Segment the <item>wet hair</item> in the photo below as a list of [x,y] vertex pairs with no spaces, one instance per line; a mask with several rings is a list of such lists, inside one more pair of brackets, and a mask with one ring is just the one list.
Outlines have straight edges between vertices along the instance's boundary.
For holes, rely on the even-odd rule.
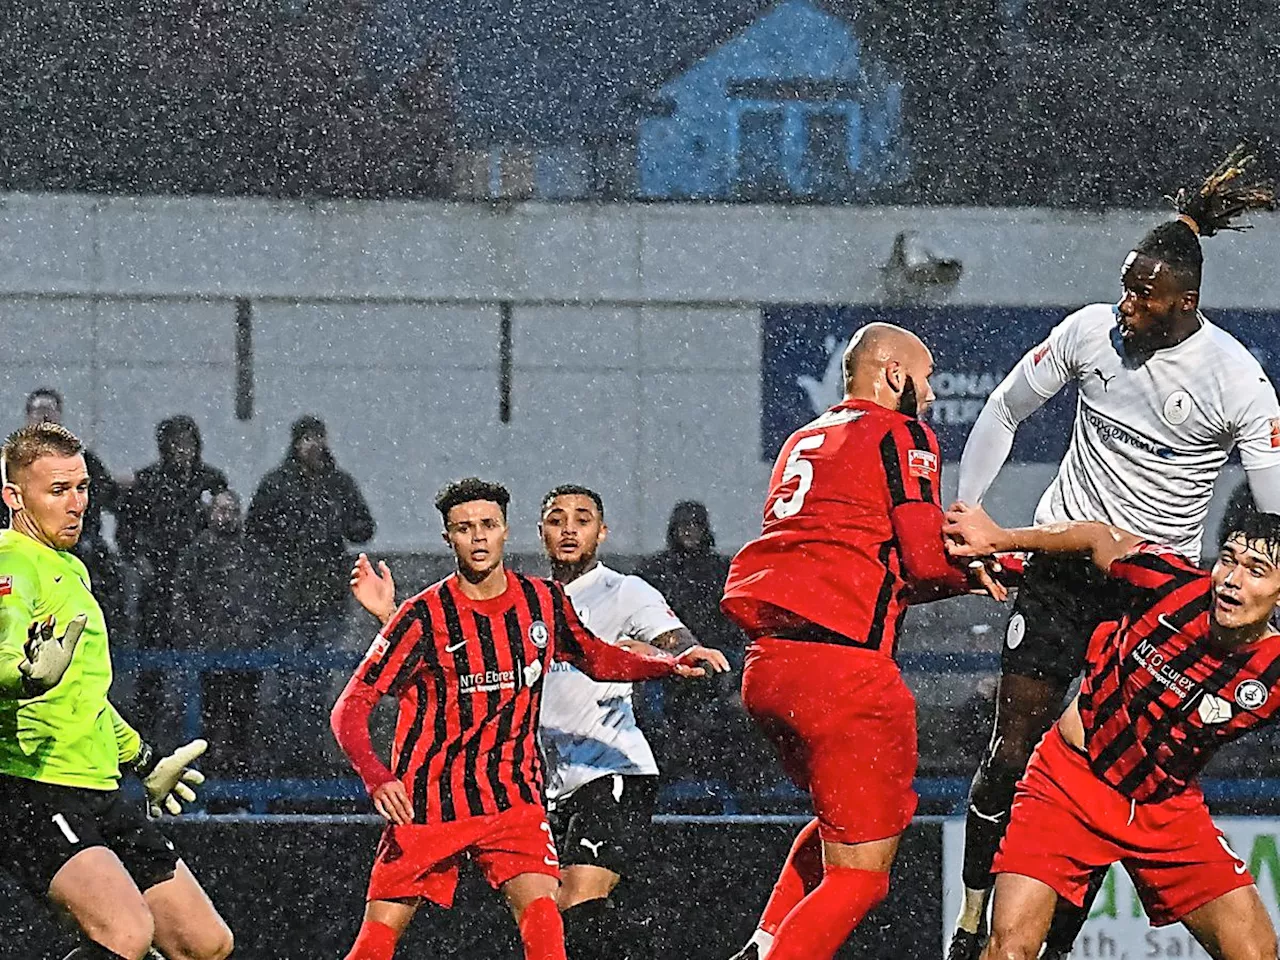
[[168,457],[176,444],[183,438],[189,438],[194,442],[197,460],[202,452],[202,442],[198,426],[192,417],[184,414],[166,418],[158,423],[156,430],[156,442],[162,457]]
[[505,521],[510,500],[510,494],[506,487],[498,483],[485,481],[475,477],[469,477],[446,484],[435,497],[435,506],[441,516],[444,523],[448,524],[448,515],[451,509],[457,506],[474,501],[489,501],[498,503]]
[[1275,210],[1277,201],[1274,186],[1248,176],[1256,163],[1256,156],[1240,144],[1209,174],[1200,186],[1192,189],[1182,187],[1171,199],[1179,218],[1161,224],[1145,235],[1133,251],[1168,265],[1185,291],[1198,290],[1201,282],[1203,256],[1199,238],[1212,236],[1223,230],[1241,231],[1249,228],[1249,224],[1236,224],[1236,219],[1245,213],[1255,210]]
[[64,406],[64,402],[62,394],[57,390],[51,387],[38,387],[30,392],[27,396],[25,402],[25,408],[28,413],[37,399],[43,398],[52,400],[61,411]]
[[319,418],[313,415],[305,415],[296,419],[292,424],[290,429],[291,437],[291,445],[296,445],[298,441],[304,437],[314,437],[327,438],[327,431],[324,422]]
[[1232,540],[1242,540],[1246,545],[1263,553],[1276,565],[1280,567],[1280,515],[1253,510],[1241,512],[1235,522],[1230,525],[1223,539],[1224,544]]
[[589,497],[595,503],[602,521],[604,517],[604,507],[601,495],[586,486],[574,484],[561,484],[548,491],[541,502],[540,514],[544,514],[548,509],[553,501],[560,496],[577,495]]
[[683,548],[679,543],[676,535],[679,527],[687,525],[693,526],[699,530],[699,549],[707,552],[715,549],[715,539],[711,528],[709,515],[706,505],[699,501],[686,500],[677,502],[673,508],[668,521],[667,534],[668,549],[682,552]]
[[73,433],[62,425],[50,422],[43,422],[38,424],[23,427],[10,434],[0,450],[0,474],[5,482],[10,482],[20,472],[44,456],[71,457],[83,452],[83,444]]

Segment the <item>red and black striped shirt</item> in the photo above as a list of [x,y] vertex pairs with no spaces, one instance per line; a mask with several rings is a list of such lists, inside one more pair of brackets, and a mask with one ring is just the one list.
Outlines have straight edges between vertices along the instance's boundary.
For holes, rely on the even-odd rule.
[[1187,789],[1219,747],[1274,719],[1280,704],[1280,637],[1272,636],[1230,652],[1213,647],[1209,636],[1212,597],[1210,576],[1169,547],[1148,543],[1112,564],[1109,573],[1134,588],[1134,602],[1121,622],[1102,623],[1091,638],[1079,700],[1087,753],[1094,773],[1124,795],[1138,802],[1160,802]]
[[723,611],[749,634],[819,640],[894,654],[911,587],[923,566],[925,577],[956,578],[962,589],[966,578],[946,561],[941,532],[939,447],[931,428],[918,420],[866,400],[844,400],[792,435],[783,446],[772,473],[760,536],[742,548],[732,561],[722,604]]
[[497,598],[478,602],[461,594],[455,575],[433,585],[403,604],[375,641],[348,685],[399,698],[399,708],[389,773],[379,766],[364,770],[351,749],[347,749],[370,789],[391,776],[401,781],[410,795],[417,823],[440,823],[501,812],[520,804],[543,804],[543,762],[535,740],[544,678],[553,659],[567,661],[599,680],[641,680],[670,675],[671,659],[635,655],[600,640],[583,626],[559,583],[507,571],[507,590]]

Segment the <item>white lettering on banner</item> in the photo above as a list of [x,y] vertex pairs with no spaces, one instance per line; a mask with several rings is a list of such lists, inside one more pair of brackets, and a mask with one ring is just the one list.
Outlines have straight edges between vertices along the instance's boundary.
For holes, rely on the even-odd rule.
[[[1075,958],[1107,958],[1111,960],[1162,960],[1166,958],[1195,958],[1206,960],[1209,956],[1179,924],[1152,930],[1131,881],[1122,866],[1114,865],[1109,872],[1097,900],[1071,956]],[[1240,865],[1252,873],[1272,923],[1280,924],[1280,819],[1229,817],[1216,820],[1224,835],[1223,846]],[[940,956],[944,956],[961,903],[964,820],[957,818],[943,822],[943,900]]]

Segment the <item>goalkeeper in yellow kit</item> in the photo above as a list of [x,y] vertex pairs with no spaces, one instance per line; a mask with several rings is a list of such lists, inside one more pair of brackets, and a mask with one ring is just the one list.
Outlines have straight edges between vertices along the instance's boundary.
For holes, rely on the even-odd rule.
[[[187,766],[205,749],[201,740],[161,757],[146,744],[107,700],[112,674],[105,623],[82,562],[69,551],[77,542],[89,496],[88,479],[80,441],[61,425],[44,423],[22,428],[10,436],[0,452],[4,502],[12,515],[11,528],[0,533],[0,864],[34,892],[70,914],[86,939],[66,960],[142,960],[153,947],[170,960],[220,960],[231,952],[233,936],[199,885],[142,805],[128,801],[118,787],[123,771],[133,771],[143,780],[152,814],[180,812],[180,799],[194,800],[192,787],[203,779]],[[22,957],[41,955],[37,944],[19,944]]]

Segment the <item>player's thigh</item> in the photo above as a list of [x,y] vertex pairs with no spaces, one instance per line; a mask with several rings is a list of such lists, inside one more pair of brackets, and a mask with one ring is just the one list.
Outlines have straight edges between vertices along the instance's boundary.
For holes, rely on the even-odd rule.
[[621,879],[619,874],[606,868],[582,864],[562,865],[560,885],[557,894],[557,903],[562,911],[587,901],[606,898],[614,891]]
[[992,739],[989,745],[989,757],[991,761],[1021,771],[1038,741],[1062,711],[1062,704],[1069,685],[1055,680],[1005,673],[999,679]]
[[1250,885],[1229,892],[1192,911],[1182,918],[1182,922],[1209,954],[1217,960],[1275,960],[1277,953],[1276,933],[1256,886]]
[[126,958],[141,957],[152,944],[154,932],[153,919],[147,903],[120,859],[106,846],[92,846],[76,854],[60,868],[50,884],[48,893],[51,901],[69,914],[88,938]]
[[603,869],[621,878],[633,871],[646,854],[657,795],[657,776],[611,774],[587,783],[561,802],[551,819],[562,869],[584,866]]
[[1049,929],[1059,897],[1052,887],[1037,879],[1016,874],[1006,873],[996,877],[992,910],[991,938],[983,955],[984,960],[1030,960],[1038,955]]
[[231,931],[185,863],[179,861],[172,877],[145,890],[143,894],[154,921],[154,944],[170,960],[220,960],[232,952],[233,938]]
[[887,872],[891,869],[900,843],[901,834],[889,838],[853,844],[823,841],[823,858],[825,864],[841,868],[874,872]]
[[1032,557],[1006,627],[1001,666],[1001,690],[997,700],[996,726],[993,747],[1003,740],[1009,750],[1026,757],[1058,710],[1071,684],[1081,670],[1089,638],[1098,624],[1123,612],[1116,589],[1092,564],[1077,558]]
[[423,901],[416,896],[391,900],[371,900],[366,903],[364,921],[382,924],[390,928],[400,935],[406,930]]
[[518,923],[528,907],[538,899],[547,898],[555,900],[559,883],[557,878],[541,873],[524,873],[515,876],[501,884],[499,888],[509,905]]
[[542,896],[550,896],[554,901],[560,880],[560,863],[551,828],[541,806],[522,805],[486,819],[485,830],[469,847],[468,853],[492,887],[502,891],[519,918],[527,904]]

